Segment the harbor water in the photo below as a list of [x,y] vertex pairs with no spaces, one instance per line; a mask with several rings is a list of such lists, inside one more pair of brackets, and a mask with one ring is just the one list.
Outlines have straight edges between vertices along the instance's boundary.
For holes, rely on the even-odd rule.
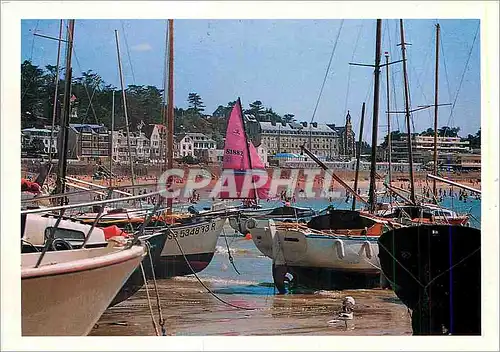
[[[235,231],[226,223],[223,234],[228,235],[219,238],[214,258],[208,267],[197,275],[199,280],[193,275],[157,281],[157,292],[152,281],[147,284],[151,305],[148,304],[147,293],[144,287],[129,299],[107,310],[90,333],[95,336],[144,336],[155,335],[150,309],[158,322],[157,298],[159,296],[166,335],[184,336],[241,335],[412,335],[410,313],[391,290],[369,289],[334,291],[324,291],[304,290],[279,296],[273,285],[270,259],[262,255],[251,240],[235,236]],[[471,226],[480,227],[480,200],[470,199],[465,203],[454,200],[453,209],[459,212],[468,212],[472,214]],[[345,322],[336,320],[341,309],[342,301],[345,296],[352,296],[356,302],[353,320]],[[329,204],[322,201],[299,201],[297,206],[309,206],[320,209]],[[341,208],[349,206],[342,200],[338,200],[335,206]],[[445,199],[442,205],[451,207],[452,199]],[[233,259],[234,267],[231,263],[229,253]]]

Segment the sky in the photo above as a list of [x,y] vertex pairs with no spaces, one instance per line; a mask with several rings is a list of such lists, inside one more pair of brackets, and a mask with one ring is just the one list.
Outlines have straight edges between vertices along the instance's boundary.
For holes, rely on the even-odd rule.
[[[206,106],[205,113],[211,114],[219,104],[224,105],[240,96],[245,109],[253,101],[258,100],[281,115],[291,113],[300,121],[344,124],[346,113],[350,111],[355,132],[358,134],[362,102],[367,102],[363,140],[371,141],[373,106],[373,68],[349,65],[349,62],[374,64],[376,21],[368,19],[358,20],[222,20],[187,19],[174,21],[174,100],[177,107],[187,107],[187,97],[190,92],[198,93]],[[435,47],[435,24],[439,22],[441,29],[439,73],[439,104],[454,103],[439,108],[439,125],[460,126],[460,135],[474,134],[480,127],[481,115],[480,45],[479,20],[457,19],[404,20],[405,42],[412,44],[407,47],[407,65],[410,90],[411,108],[434,103]],[[73,64],[74,74],[90,69],[102,76],[105,82],[120,88],[114,29],[118,29],[125,84],[130,84],[163,86],[166,20],[76,20],[75,29]],[[21,60],[31,59],[36,66],[55,65],[57,53],[57,42],[32,35],[35,31],[40,34],[58,37],[59,20],[21,20]],[[385,62],[384,52],[389,52],[390,61],[401,60],[399,19],[382,20],[382,62]],[[389,65],[390,111],[404,111],[404,97],[402,63]],[[380,79],[379,143],[387,132],[386,99],[386,70],[382,68]],[[431,108],[412,114],[412,129],[419,132],[433,126],[434,112]],[[403,114],[391,114],[392,129],[406,131]],[[324,87],[315,113],[314,113],[324,80]],[[331,66],[326,70],[333,52]]]

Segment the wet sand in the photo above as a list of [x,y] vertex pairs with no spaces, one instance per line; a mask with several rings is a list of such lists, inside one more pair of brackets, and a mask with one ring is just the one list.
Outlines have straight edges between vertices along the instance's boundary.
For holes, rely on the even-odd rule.
[[[256,310],[243,310],[229,307],[219,302],[203,289],[198,282],[172,279],[159,281],[159,291],[167,335],[171,336],[252,335],[411,335],[411,326],[409,314],[406,308],[390,290],[319,291],[313,294],[298,294],[274,295],[272,287],[265,287],[270,295],[224,294],[222,289],[214,289],[221,298],[241,307],[253,308]],[[147,302],[146,293],[143,288],[135,296],[106,311],[90,334],[94,336],[154,336],[155,334]],[[347,321],[347,330],[344,321],[332,324],[328,322],[337,317],[344,296],[351,296],[355,298],[356,304],[353,321]],[[154,313],[158,322],[158,314],[156,306],[156,297],[153,291],[152,304]]]
[[[204,284],[223,300],[237,306],[254,309],[250,310],[237,309],[221,303],[203,288],[193,275],[157,281],[161,304],[167,335],[187,336],[236,335],[411,335],[411,321],[407,309],[391,290],[372,289],[368,290],[316,291],[279,295],[272,284],[271,260],[261,255],[251,240],[236,237],[227,239],[239,276],[228,260],[227,246],[223,238],[219,238],[214,258],[208,267],[198,275]],[[99,336],[151,336],[155,335],[145,289],[143,288],[132,297],[105,312],[90,335]],[[354,319],[348,322],[347,330],[343,321],[333,324],[328,323],[338,317],[345,296],[352,296],[355,300]],[[148,284],[154,315],[158,322],[158,313],[153,281]],[[230,230],[226,228],[226,233],[231,234]]]

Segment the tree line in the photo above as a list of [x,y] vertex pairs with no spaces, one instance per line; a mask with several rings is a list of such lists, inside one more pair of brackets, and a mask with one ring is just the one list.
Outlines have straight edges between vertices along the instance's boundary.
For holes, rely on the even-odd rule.
[[[113,93],[115,100],[114,108],[115,118],[115,129],[125,128],[125,122],[121,90],[105,82],[101,76],[92,70],[88,70],[77,76],[73,75],[71,85],[72,109],[76,111],[76,117],[72,117],[70,123],[88,123],[103,124],[111,129],[111,119],[113,107]],[[27,60],[21,64],[21,122],[22,128],[33,127],[41,127],[51,124],[53,115],[57,70],[56,66],[50,65],[43,67],[33,65],[31,61]],[[211,136],[217,141],[221,141],[226,131],[228,115],[236,101],[231,101],[224,105],[219,105],[212,114],[205,114],[205,106],[201,97],[198,93],[192,92],[187,96],[187,108],[174,107],[175,128],[174,133],[193,132],[202,132]],[[162,123],[165,119],[166,108],[163,104],[163,90],[151,85],[128,85],[125,91],[129,121],[129,128],[133,131],[142,125]],[[281,116],[270,107],[266,107],[258,100],[249,104],[249,109],[244,109],[244,113],[253,115],[257,121],[289,122],[294,121],[292,113]],[[64,80],[60,78],[58,86],[58,98],[56,102],[56,125],[60,121],[64,92]]]
[[[72,109],[76,110],[77,116],[71,119],[71,123],[88,123],[103,124],[110,129],[114,95],[115,129],[122,129],[126,127],[125,122],[121,90],[105,82],[100,75],[90,69],[77,76],[73,76],[71,86],[71,93],[75,98],[72,104]],[[52,120],[57,71],[56,66],[50,65],[43,67],[33,65],[31,61],[27,60],[21,64],[21,128],[34,127],[41,127],[51,124]],[[210,114],[205,114],[205,106],[201,97],[197,92],[190,92],[187,98],[187,108],[174,107],[174,133],[201,132],[210,136],[221,146],[227,127],[227,118],[236,101],[230,101],[224,105],[220,105]],[[166,108],[163,104],[163,90],[151,85],[129,85],[126,89],[127,110],[129,119],[129,127],[131,131],[137,130],[141,125],[163,123]],[[248,105],[244,112],[254,117],[256,121],[279,122],[295,122],[294,115],[289,113],[281,115],[273,111],[272,107],[266,107],[261,100],[256,100]],[[64,80],[60,79],[58,86],[58,96],[56,110],[56,124],[59,124],[64,93]],[[438,136],[457,137],[461,128],[456,127],[443,126],[438,131]],[[471,148],[480,148],[480,130],[474,135],[469,134],[464,140],[469,140]],[[392,140],[401,140],[406,134],[394,130],[391,134]],[[434,129],[430,128],[419,135],[434,135]],[[380,146],[386,147],[388,136]],[[368,144],[363,144],[363,149],[370,148]]]

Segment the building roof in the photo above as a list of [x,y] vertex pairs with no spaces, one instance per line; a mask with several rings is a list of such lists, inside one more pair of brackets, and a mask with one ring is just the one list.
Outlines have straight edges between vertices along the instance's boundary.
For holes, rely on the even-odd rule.
[[308,132],[310,131],[314,133],[315,132],[335,133],[336,132],[326,124],[322,123],[307,123],[307,127],[301,124],[296,122],[288,123],[277,123],[273,124],[272,122],[260,122],[260,124],[262,131],[272,131],[289,132],[293,132],[299,130],[303,130]]
[[335,131],[339,133],[343,133],[345,129],[345,126],[337,126],[334,124],[327,124],[328,127]]
[[192,137],[204,137],[208,139],[209,137],[208,138],[205,134],[198,132],[186,132],[185,134]]
[[297,154],[293,153],[278,153],[273,156],[276,158],[300,158],[301,156]]
[[89,124],[70,124],[69,127],[75,131],[75,132],[80,133],[82,129],[86,128],[90,128],[93,134],[94,133],[99,133],[100,128],[101,129],[105,129],[107,134],[107,127],[103,125]]
[[174,142],[177,143],[181,142],[187,135],[186,133],[182,133],[174,135]]
[[166,133],[166,126],[165,126],[161,124],[150,124],[142,127],[142,130],[145,134],[148,139],[151,139],[151,136],[155,128],[156,127],[160,133],[164,132],[165,131]]

